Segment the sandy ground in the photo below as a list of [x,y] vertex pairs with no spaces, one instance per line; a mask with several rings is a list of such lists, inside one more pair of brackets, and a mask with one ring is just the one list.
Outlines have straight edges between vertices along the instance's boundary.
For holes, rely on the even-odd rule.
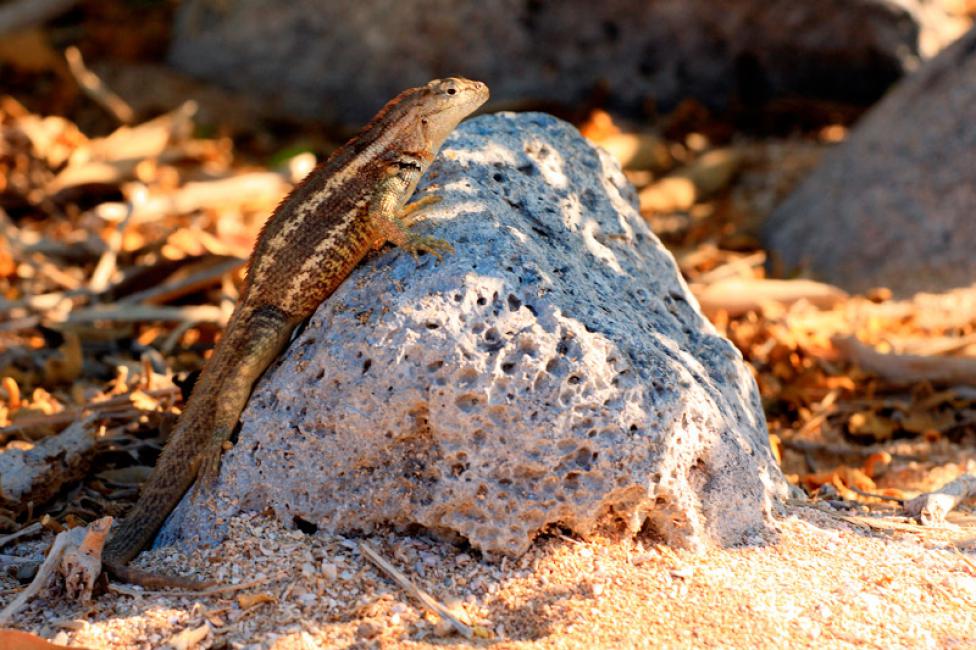
[[[494,564],[479,559],[476,553],[448,543],[391,533],[370,538],[370,545],[475,628],[476,638],[470,642],[452,633],[360,555],[358,540],[288,530],[260,514],[234,520],[231,540],[213,550],[186,558],[164,548],[141,556],[139,565],[173,571],[194,567],[226,584],[262,583],[239,591],[209,597],[128,591],[103,594],[87,605],[71,604],[55,596],[33,602],[14,625],[60,643],[97,648],[217,647],[290,649],[490,646],[494,648],[785,648],[976,648],[976,544],[971,526],[925,529],[895,518],[871,519],[874,515],[819,506],[790,506],[778,520],[779,535],[766,546],[695,553],[668,548],[649,538],[615,539],[610,535],[584,542],[557,535],[543,537],[524,558]],[[9,590],[0,599],[4,604],[14,596]],[[840,518],[853,515],[858,524]]]

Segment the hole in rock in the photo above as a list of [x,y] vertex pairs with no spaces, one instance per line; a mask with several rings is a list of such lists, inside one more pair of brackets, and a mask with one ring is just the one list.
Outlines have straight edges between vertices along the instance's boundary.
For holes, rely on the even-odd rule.
[[296,528],[297,528],[302,532],[308,535],[314,535],[318,530],[318,526],[315,524],[297,515],[293,516],[293,522]]
[[481,397],[475,394],[467,393],[457,397],[455,403],[459,409],[465,412],[470,412],[478,408],[481,402]]

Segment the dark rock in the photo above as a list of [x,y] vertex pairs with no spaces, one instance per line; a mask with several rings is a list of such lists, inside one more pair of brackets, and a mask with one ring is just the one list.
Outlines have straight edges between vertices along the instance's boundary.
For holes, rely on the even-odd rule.
[[829,153],[806,181],[772,214],[765,227],[765,240],[775,255],[772,266],[789,273],[806,268],[818,277],[855,292],[883,285],[904,296],[921,290],[940,291],[976,283],[976,65],[976,30],[972,31],[901,83],[855,127],[848,140]]
[[495,102],[528,101],[555,102],[574,107],[595,96],[606,96],[615,107],[638,113],[649,109],[668,110],[685,97],[694,97],[715,108],[760,106],[773,98],[796,96],[863,105],[869,104],[919,60],[919,34],[928,42],[944,44],[946,17],[921,0],[581,0],[545,2],[538,0],[416,0],[412,2],[313,0],[283,3],[272,0],[189,0],[180,5],[170,58],[183,70],[234,88],[278,101],[285,110],[329,121],[361,123],[389,98],[404,88],[456,72],[489,83]]

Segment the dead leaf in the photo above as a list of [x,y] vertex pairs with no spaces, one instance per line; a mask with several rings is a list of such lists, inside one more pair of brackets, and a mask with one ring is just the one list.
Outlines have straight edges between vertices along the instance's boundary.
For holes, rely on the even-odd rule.
[[650,133],[623,133],[610,135],[600,139],[595,139],[594,142],[608,151],[620,164],[625,170],[649,170],[657,172],[664,172],[672,166],[673,160],[667,144],[659,137]]
[[276,602],[276,597],[267,592],[260,592],[262,593],[248,594],[242,594],[237,596],[237,600],[238,604],[241,609],[247,609],[256,605],[264,603],[271,603]]
[[852,414],[848,420],[848,429],[853,434],[863,436],[870,436],[878,441],[886,441],[891,439],[894,432],[899,428],[898,424],[888,418],[881,416],[876,411],[865,411]]
[[210,633],[210,628],[209,623],[205,622],[197,628],[187,628],[174,635],[168,640],[168,644],[176,650],[192,650],[198,646]]
[[620,128],[615,124],[611,115],[602,109],[594,109],[579,129],[582,135],[588,139],[598,142],[603,139],[609,136],[621,133]]
[[743,161],[742,153],[734,149],[715,149],[703,155],[688,165],[677,170],[668,176],[642,190],[639,194],[641,212],[668,213],[689,210],[697,202],[725,188],[732,180]]
[[88,650],[81,646],[67,646],[57,645],[33,634],[28,632],[10,629],[0,629],[0,648],[7,650],[58,650],[69,647],[73,650]]

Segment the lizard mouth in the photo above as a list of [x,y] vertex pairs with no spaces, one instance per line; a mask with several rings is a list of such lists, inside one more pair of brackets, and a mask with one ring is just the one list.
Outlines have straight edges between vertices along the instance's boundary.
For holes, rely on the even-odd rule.
[[468,114],[475,111],[485,103],[490,98],[490,92],[488,86],[482,82],[472,81],[470,86],[466,91],[467,97],[462,100],[463,110]]

